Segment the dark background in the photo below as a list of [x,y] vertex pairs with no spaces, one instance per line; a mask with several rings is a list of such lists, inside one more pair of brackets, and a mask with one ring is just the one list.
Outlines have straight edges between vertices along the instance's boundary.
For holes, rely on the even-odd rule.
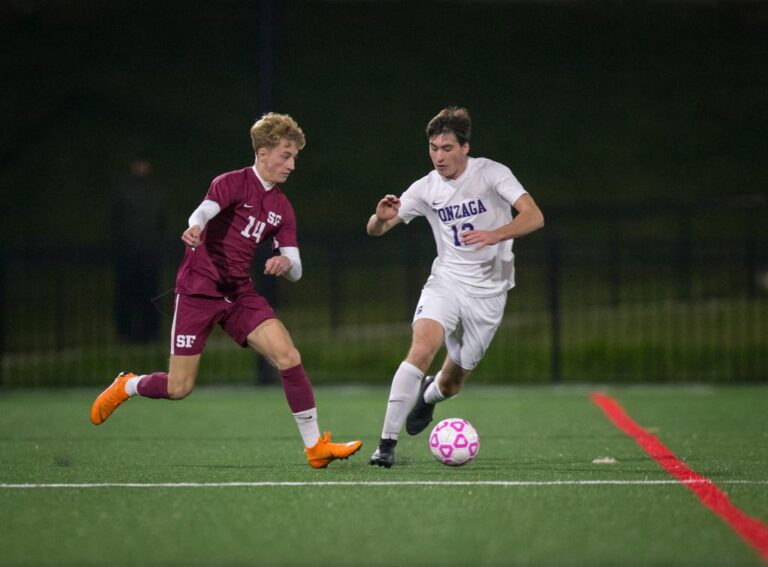
[[[507,163],[544,209],[621,202],[651,207],[765,192],[768,170],[765,154],[768,123],[768,9],[760,3],[716,2],[523,3],[513,2],[85,2],[4,2],[1,9],[2,132],[0,180],[4,197],[4,239],[7,244],[100,242],[108,234],[103,208],[135,151],[150,151],[175,218],[174,238],[216,174],[252,163],[248,129],[264,109],[292,114],[304,128],[309,142],[287,187],[304,229],[361,228],[380,194],[400,191],[430,169],[423,126],[441,108],[451,103],[468,107],[474,118],[473,154]],[[260,84],[260,55],[266,47],[273,50],[273,88]],[[265,6],[272,11],[272,42],[263,27]]]
[[[768,7],[762,2],[515,2],[273,1],[162,2],[32,1],[0,2],[0,72],[2,76],[0,159],[3,235],[0,250],[0,384],[100,384],[116,368],[162,369],[167,355],[167,328],[141,352],[115,336],[111,302],[119,293],[108,239],[117,231],[133,238],[136,223],[108,214],[117,187],[137,153],[149,153],[155,165],[155,187],[167,208],[162,250],[162,289],[169,289],[184,248],[178,238],[215,175],[254,163],[248,128],[264,111],[288,112],[303,126],[308,142],[285,189],[297,212],[305,276],[299,284],[270,290],[316,381],[358,380],[385,383],[407,347],[408,320],[435,251],[427,225],[421,221],[380,240],[365,236],[364,225],[382,194],[400,192],[430,170],[424,126],[445,105],[467,106],[474,120],[471,154],[506,163],[541,206],[548,223],[545,229],[515,243],[519,285],[510,295],[505,327],[478,371],[478,380],[538,382],[544,380],[754,381],[768,379],[768,158]],[[201,375],[223,380],[253,376],[253,361],[222,340],[222,351],[208,347]]]

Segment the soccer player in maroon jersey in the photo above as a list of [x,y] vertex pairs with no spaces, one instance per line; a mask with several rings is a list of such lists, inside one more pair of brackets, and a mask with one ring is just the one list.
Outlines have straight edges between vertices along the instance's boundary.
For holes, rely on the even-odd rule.
[[304,132],[290,116],[268,113],[251,127],[251,136],[255,157],[255,166],[223,174],[214,179],[202,203],[192,214],[181,238],[187,247],[177,274],[175,307],[172,327],[169,371],[139,375],[122,372],[95,401],[91,410],[91,421],[96,425],[103,423],[119,405],[136,395],[149,398],[182,399],[191,393],[197,376],[201,354],[208,336],[217,323],[242,347],[251,346],[278,368],[287,400],[303,439],[308,462],[314,468],[323,468],[336,459],[345,459],[359,450],[362,441],[332,444],[329,433],[320,436],[313,390],[291,337],[266,300],[255,291],[249,271],[257,246],[272,239],[281,254],[268,259],[263,274],[295,281],[301,277],[302,270],[296,235],[296,219],[292,206],[280,187],[294,170],[296,157],[305,144]]

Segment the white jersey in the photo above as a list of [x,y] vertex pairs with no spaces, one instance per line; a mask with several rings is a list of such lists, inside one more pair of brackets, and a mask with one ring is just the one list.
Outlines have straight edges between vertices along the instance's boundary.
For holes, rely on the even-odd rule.
[[457,180],[446,179],[434,170],[411,185],[400,197],[401,203],[398,215],[406,224],[419,215],[427,218],[433,232],[437,248],[437,257],[433,263],[430,276],[455,282],[470,296],[488,297],[505,292],[514,286],[514,260],[512,239],[476,251],[477,245],[463,245],[458,235],[467,230],[494,230],[512,221],[512,206],[526,191],[506,166],[485,158],[468,158],[467,167]]

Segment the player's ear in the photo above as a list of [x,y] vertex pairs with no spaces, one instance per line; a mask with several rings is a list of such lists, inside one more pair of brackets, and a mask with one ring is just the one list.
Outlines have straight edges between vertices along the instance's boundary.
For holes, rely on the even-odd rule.
[[462,155],[465,156],[467,156],[469,152],[470,146],[468,141],[461,146]]

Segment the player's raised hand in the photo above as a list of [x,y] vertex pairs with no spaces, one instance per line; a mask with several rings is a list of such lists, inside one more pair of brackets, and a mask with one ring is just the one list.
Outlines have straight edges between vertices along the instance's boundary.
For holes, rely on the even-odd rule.
[[387,221],[392,219],[398,214],[400,206],[400,201],[398,197],[394,195],[387,195],[381,199],[377,205],[375,214],[380,221]]
[[201,243],[200,235],[202,231],[199,225],[193,225],[193,226],[184,231],[181,237],[182,241],[187,245],[194,248],[200,245]]
[[495,231],[475,230],[469,230],[461,233],[459,236],[464,245],[477,245],[475,249],[479,250],[487,246],[497,244],[501,239],[496,233]]
[[264,275],[268,275],[281,276],[286,274],[291,269],[291,260],[286,256],[278,255],[280,256],[274,256],[268,259],[265,265]]

